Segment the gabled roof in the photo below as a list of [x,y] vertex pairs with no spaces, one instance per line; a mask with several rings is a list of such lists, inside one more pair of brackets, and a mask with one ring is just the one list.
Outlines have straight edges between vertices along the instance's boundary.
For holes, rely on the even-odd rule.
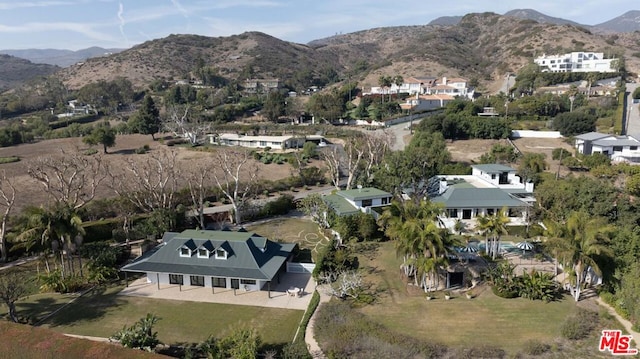
[[482,164],[478,165],[472,165],[471,167],[479,170],[486,173],[494,173],[511,172],[515,172],[517,171],[513,168],[505,165],[497,164]]
[[[239,278],[263,280],[271,280],[295,248],[295,244],[277,243],[250,232],[211,231],[207,230],[187,230],[176,235],[155,249],[138,258],[133,262],[123,267],[122,271],[139,272],[155,272]],[[189,257],[182,257],[177,253],[180,248],[191,242],[198,248],[211,245],[214,249],[223,248],[227,253],[227,259],[217,259],[213,256],[206,258],[199,257],[195,254]]]
[[461,187],[455,185],[449,187],[444,193],[431,199],[435,203],[440,203],[444,204],[445,208],[482,208],[523,207],[528,205],[524,202],[514,198],[500,188],[470,188],[465,186]]
[[591,132],[587,133],[575,136],[576,139],[580,139],[590,141],[592,141],[607,137],[613,136],[614,135],[600,133],[598,132]]

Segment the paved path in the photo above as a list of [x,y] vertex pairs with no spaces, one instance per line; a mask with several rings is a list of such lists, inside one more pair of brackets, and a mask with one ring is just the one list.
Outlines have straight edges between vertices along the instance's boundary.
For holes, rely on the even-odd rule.
[[640,104],[634,104],[632,96],[634,90],[640,85],[636,83],[626,83],[626,90],[627,94],[626,103],[627,107],[624,114],[625,120],[625,133],[628,135],[636,136],[640,135]]
[[305,332],[305,340],[309,352],[314,359],[322,359],[326,358],[314,337],[314,329],[316,317],[319,310],[322,305],[330,300],[331,298],[321,287],[317,287],[316,289],[320,295],[320,302],[310,319]]

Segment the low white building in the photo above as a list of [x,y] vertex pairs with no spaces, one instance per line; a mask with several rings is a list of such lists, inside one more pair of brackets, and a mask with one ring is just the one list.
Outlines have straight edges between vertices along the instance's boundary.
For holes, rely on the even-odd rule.
[[596,153],[603,153],[610,157],[612,162],[640,163],[640,153],[639,149],[640,143],[637,139],[631,136],[619,136],[594,132],[591,132],[575,136],[575,147],[578,153],[589,155]]
[[253,136],[230,133],[223,133],[225,134],[215,135],[213,134],[207,135],[211,144],[215,144],[229,146],[236,146],[259,149],[266,148],[284,150],[294,148],[301,148],[305,142],[310,141],[320,143],[324,142],[324,138],[321,136],[296,136],[292,135],[276,136]]
[[571,53],[551,55],[544,54],[541,56],[534,59],[534,63],[541,67],[543,72],[616,72],[616,69],[612,68],[612,62],[614,59],[604,59],[604,53],[588,52],[571,52]]

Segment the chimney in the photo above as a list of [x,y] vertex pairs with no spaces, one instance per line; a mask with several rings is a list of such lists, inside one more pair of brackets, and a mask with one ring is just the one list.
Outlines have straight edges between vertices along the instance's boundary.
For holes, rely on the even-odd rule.
[[442,81],[443,83],[443,85],[447,85],[447,77],[443,77]]

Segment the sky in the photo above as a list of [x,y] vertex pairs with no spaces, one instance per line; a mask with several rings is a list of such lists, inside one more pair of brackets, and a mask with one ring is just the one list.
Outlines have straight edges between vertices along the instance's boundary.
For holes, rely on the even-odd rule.
[[411,25],[423,25],[440,16],[457,16],[475,12],[493,12],[501,14],[513,9],[532,8],[546,15],[563,18],[587,25],[593,25],[604,22],[640,7],[635,0],[584,0],[578,3],[567,0],[508,0],[457,0],[453,1],[401,0],[167,0],[0,0],[0,49],[43,49],[47,48],[76,50],[96,46],[107,48],[129,48],[146,41],[165,37],[171,34],[195,34],[214,37],[238,34],[248,31],[260,31],[283,40],[302,43],[339,34],[380,27]]

